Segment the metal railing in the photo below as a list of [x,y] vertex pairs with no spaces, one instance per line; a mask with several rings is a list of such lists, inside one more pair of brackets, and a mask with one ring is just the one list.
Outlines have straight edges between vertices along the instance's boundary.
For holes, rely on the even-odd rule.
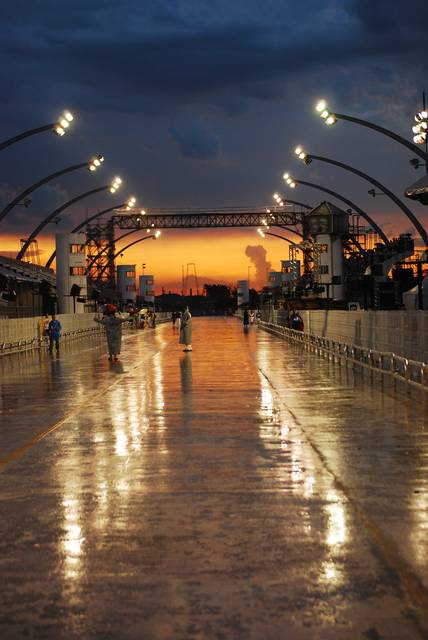
[[265,321],[259,321],[259,327],[282,338],[298,343],[313,352],[340,364],[360,366],[374,372],[384,374],[420,389],[428,390],[428,364],[401,356],[391,352],[383,352],[351,344],[340,342],[334,339],[300,331]]
[[[4,342],[0,343],[0,356],[3,355],[15,353],[32,349],[42,348],[49,345],[49,338],[45,336],[41,337],[35,337],[9,342]],[[98,325],[93,327],[89,327],[66,331],[63,331],[61,335],[61,339],[66,341],[101,333],[101,329]]]
[[[8,342],[0,342],[0,356],[35,349],[41,348],[49,346],[49,338],[45,336],[41,337],[34,337]],[[61,340],[65,341],[102,334],[103,330],[102,325],[94,324],[94,326],[61,331]],[[156,325],[162,324],[170,321],[170,313],[163,313],[159,313],[156,321]],[[136,328],[129,323],[125,323],[123,330],[127,332]]]

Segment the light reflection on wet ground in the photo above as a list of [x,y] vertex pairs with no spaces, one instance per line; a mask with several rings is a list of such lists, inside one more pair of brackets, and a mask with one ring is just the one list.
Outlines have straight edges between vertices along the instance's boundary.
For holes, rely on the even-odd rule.
[[[378,380],[366,380],[263,332],[252,330],[248,336],[234,319],[194,319],[194,353],[182,354],[169,325],[126,339],[121,363],[108,364],[103,343],[96,339],[68,345],[58,359],[26,355],[2,364],[1,411],[1,458],[17,452],[16,459],[4,465],[2,476],[0,537],[1,555],[0,628],[6,638],[155,638],[194,639],[227,638],[307,640],[360,638],[401,640],[426,637],[421,630],[427,574],[428,505],[426,412],[420,397],[382,393]],[[38,443],[20,452],[19,448],[66,415],[68,419]]]

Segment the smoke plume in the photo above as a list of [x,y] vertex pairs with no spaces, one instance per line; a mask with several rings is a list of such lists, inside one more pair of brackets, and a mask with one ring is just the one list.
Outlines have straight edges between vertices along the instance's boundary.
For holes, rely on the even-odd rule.
[[253,284],[259,287],[265,286],[267,283],[268,273],[271,269],[271,263],[266,260],[266,249],[260,245],[254,246],[248,245],[245,250],[245,254],[251,261],[255,267],[256,271],[255,276],[251,279]]

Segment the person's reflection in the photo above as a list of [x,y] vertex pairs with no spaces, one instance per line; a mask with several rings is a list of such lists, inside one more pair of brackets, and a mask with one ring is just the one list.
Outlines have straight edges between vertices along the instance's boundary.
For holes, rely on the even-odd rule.
[[123,364],[121,361],[110,361],[109,364],[109,369],[116,374],[122,374],[124,373],[124,369]]
[[182,396],[182,407],[185,414],[192,414],[192,352],[186,352],[180,359],[180,373]]

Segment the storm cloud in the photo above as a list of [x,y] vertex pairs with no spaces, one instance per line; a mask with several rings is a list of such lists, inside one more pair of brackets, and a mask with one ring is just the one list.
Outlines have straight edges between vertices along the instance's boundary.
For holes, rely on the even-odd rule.
[[[405,187],[418,177],[408,165],[406,152],[379,136],[371,138],[353,125],[341,123],[328,134],[312,111],[315,99],[326,96],[336,110],[372,119],[409,137],[412,115],[420,106],[421,87],[428,60],[424,30],[428,15],[426,0],[392,2],[361,0],[308,0],[304,3],[293,0],[238,0],[232,4],[229,0],[145,0],[90,0],[43,1],[17,0],[2,7],[0,79],[6,90],[0,109],[0,134],[4,140],[19,131],[51,121],[66,107],[77,115],[69,134],[59,141],[42,136],[23,142],[4,153],[1,180],[9,190],[32,183],[34,178],[98,152],[107,157],[102,176],[123,175],[125,189],[149,206],[256,204],[270,202],[270,194],[282,186],[281,176],[284,171],[321,173],[321,181],[332,188],[336,186],[372,213],[389,219],[394,209],[386,200],[368,198],[366,189],[354,179],[327,168],[290,166],[294,144],[310,144],[310,152],[331,155],[367,169],[402,193]],[[63,180],[70,198],[88,188],[89,177],[80,174]],[[34,216],[29,209],[8,219],[8,229],[21,219]],[[52,205],[45,201],[33,211],[35,215]]]

